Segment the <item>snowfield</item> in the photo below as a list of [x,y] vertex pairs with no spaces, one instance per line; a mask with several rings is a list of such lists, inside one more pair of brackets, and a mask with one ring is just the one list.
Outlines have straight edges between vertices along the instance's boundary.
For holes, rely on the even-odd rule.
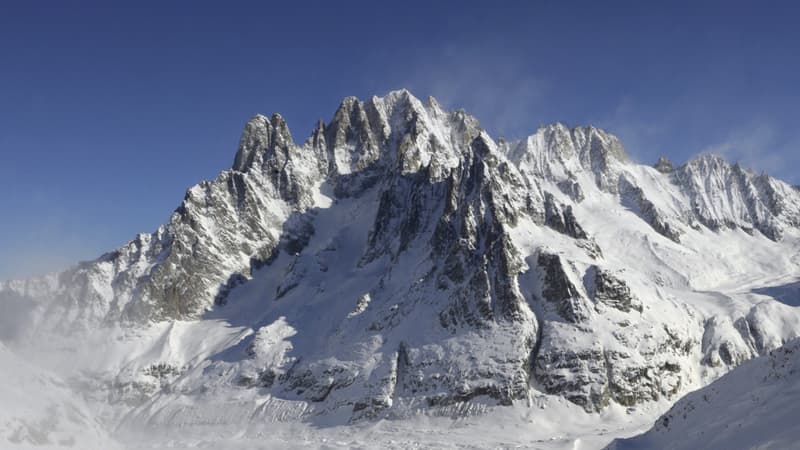
[[800,333],[800,192],[783,182],[705,154],[677,167],[662,159],[655,168],[631,162],[617,138],[597,128],[548,125],[520,142],[495,142],[471,116],[398,91],[368,100],[345,99],[328,124],[319,123],[305,143],[296,145],[282,116],[255,116],[245,127],[232,168],[191,188],[166,225],[94,260],[40,278],[0,282],[0,376],[0,447],[149,448],[604,448],[696,448],[705,444],[784,448],[793,444],[791,431],[741,439],[730,428],[774,430],[758,418],[780,424],[792,417],[793,348]]

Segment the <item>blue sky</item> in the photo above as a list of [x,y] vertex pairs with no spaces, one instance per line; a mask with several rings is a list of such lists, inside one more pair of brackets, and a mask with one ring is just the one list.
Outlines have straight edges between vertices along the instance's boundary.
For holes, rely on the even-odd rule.
[[800,184],[800,127],[797,122],[800,99],[800,28],[795,25],[800,8],[789,2],[557,2],[85,2],[5,1],[0,14],[0,257],[0,280],[53,270],[77,260],[90,259],[167,220],[189,186],[231,165],[242,126],[252,114],[279,112],[286,117],[296,140],[303,141],[318,118],[329,120],[341,99],[349,94],[364,97],[407,86],[419,97],[436,96],[444,105],[468,109],[493,135],[517,138],[533,132],[541,124],[559,121],[572,125],[595,124],[619,135],[634,159],[651,164],[662,153],[679,163],[700,151],[713,151]]

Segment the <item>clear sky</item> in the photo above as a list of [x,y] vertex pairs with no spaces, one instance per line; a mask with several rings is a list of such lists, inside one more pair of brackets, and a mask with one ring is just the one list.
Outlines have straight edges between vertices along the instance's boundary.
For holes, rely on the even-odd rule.
[[255,113],[283,113],[297,141],[305,140],[317,118],[329,120],[343,96],[366,97],[406,86],[419,97],[436,96],[445,106],[465,108],[494,135],[518,138],[534,132],[539,125],[559,121],[572,125],[595,124],[619,135],[634,159],[651,164],[662,153],[679,162],[700,151],[712,151],[800,184],[800,129],[797,110],[800,100],[800,7],[798,2],[623,2],[445,1],[203,2],[29,1],[1,0],[0,23],[0,280],[56,269],[75,261],[93,258],[166,221],[188,187],[231,166],[242,125]]

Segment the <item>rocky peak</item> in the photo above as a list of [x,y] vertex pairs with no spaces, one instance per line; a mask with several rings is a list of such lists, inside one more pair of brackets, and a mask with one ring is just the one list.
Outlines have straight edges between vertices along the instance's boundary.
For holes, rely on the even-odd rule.
[[347,196],[356,195],[382,178],[395,173],[407,174],[425,171],[430,179],[441,181],[465,158],[464,152],[468,151],[472,142],[482,131],[476,120],[462,111],[447,112],[433,98],[424,103],[405,90],[390,93],[383,97],[375,97],[363,102],[353,99],[346,100],[326,128],[326,139],[331,169],[329,175],[335,187],[336,195]]
[[577,191],[571,184],[579,173],[586,173],[592,178],[597,188],[607,192],[616,192],[617,180],[621,167],[629,163],[629,159],[618,138],[600,129],[593,127],[578,127],[571,129],[560,123],[539,127],[536,133],[521,141],[507,144],[504,151],[508,158],[518,166],[520,171],[534,178],[541,177],[559,183],[564,183],[564,187],[569,191]]
[[796,226],[800,217],[800,198],[784,183],[764,175],[759,176],[737,164],[731,164],[718,155],[703,154],[691,160],[675,171],[677,182],[690,199],[692,211],[699,221],[713,230],[724,228],[740,228],[749,232],[757,230],[774,241],[780,239],[786,226]]
[[619,139],[615,136],[601,129],[591,126],[577,127],[572,131],[576,141],[582,144],[581,147],[585,158],[593,159],[601,157],[605,161],[613,160],[619,162],[628,162],[629,158]]
[[382,141],[388,137],[389,128],[385,118],[380,115],[371,102],[366,104],[353,97],[347,97],[340,105],[330,123],[325,127],[329,167],[329,173],[339,175],[346,175],[363,170],[379,160]]
[[671,160],[664,156],[661,156],[653,167],[660,172],[665,174],[674,172],[675,168]]
[[292,137],[287,124],[280,114],[275,113],[269,119],[265,116],[259,114],[250,119],[245,126],[241,136],[239,145],[232,168],[241,172],[245,172],[267,159],[266,152],[279,148],[285,149],[293,145]]
[[717,173],[731,171],[732,165],[721,156],[713,153],[705,153],[696,156],[688,161],[683,167],[687,170],[703,173]]

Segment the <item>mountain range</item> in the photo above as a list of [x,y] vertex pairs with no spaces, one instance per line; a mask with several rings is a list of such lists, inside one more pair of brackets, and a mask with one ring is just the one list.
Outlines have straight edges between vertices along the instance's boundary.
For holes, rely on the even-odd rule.
[[[5,353],[23,356],[81,397],[74,410],[94,411],[97,431],[122,436],[144,428],[164,431],[222,427],[233,436],[258,424],[312,424],[318,427],[364,427],[382,420],[404,423],[427,416],[482,417],[527,409],[526,417],[552,416],[617,426],[616,432],[590,433],[594,440],[556,427],[558,438],[541,446],[573,445],[580,439],[602,447],[614,438],[643,430],[682,396],[706,385],[748,360],[771,353],[800,336],[800,192],[790,184],[703,153],[679,166],[662,157],[653,167],[632,161],[618,138],[598,128],[552,124],[519,141],[494,140],[466,111],[447,111],[433,98],[422,102],[405,89],[369,99],[345,98],[328,122],[320,121],[302,143],[296,142],[280,114],[254,116],[245,126],[231,168],[190,188],[165,225],[93,260],[41,277],[0,282],[0,302],[10,314],[0,321]],[[27,442],[57,442],[36,419],[15,418],[0,433]],[[685,409],[699,403],[697,392],[674,406]],[[660,418],[655,427],[666,430],[669,419]],[[17,363],[3,364],[4,371],[15,373]]]

